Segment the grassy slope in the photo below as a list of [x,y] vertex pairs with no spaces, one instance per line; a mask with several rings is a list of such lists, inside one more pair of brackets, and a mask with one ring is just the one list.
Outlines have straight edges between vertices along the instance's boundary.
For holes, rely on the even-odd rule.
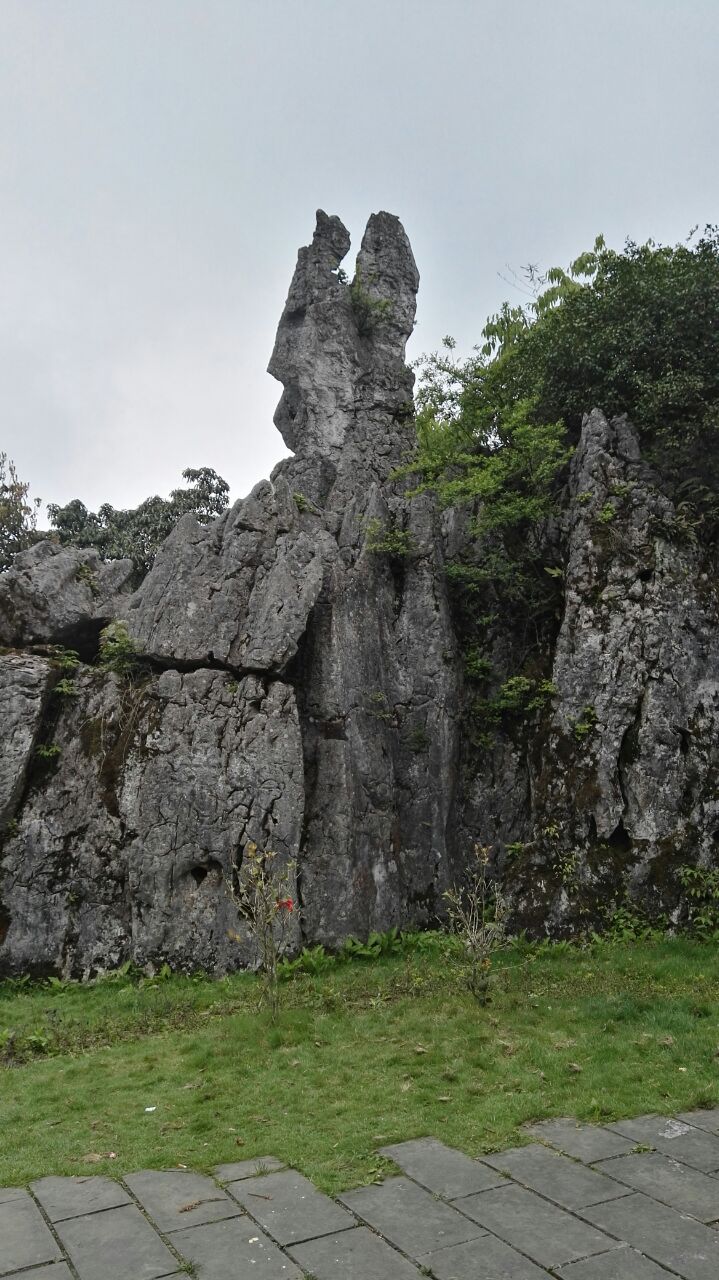
[[[284,987],[285,1007],[276,1028],[254,1010],[256,979],[243,975],[220,982],[175,978],[159,984],[103,983],[88,988],[20,989],[0,986],[0,1037],[4,1028],[42,1037],[52,1054],[0,1070],[0,1187],[51,1173],[109,1172],[180,1165],[202,1169],[221,1161],[273,1154],[296,1166],[331,1193],[372,1178],[382,1166],[377,1145],[430,1133],[472,1154],[512,1143],[523,1121],[564,1113],[591,1120],[719,1102],[719,954],[709,945],[678,941],[607,946],[586,952],[556,950],[506,956],[491,1008],[478,1009],[452,979],[442,944],[425,953],[339,968],[317,978],[302,977]],[[88,1165],[85,1155],[115,1151],[117,1159]]]

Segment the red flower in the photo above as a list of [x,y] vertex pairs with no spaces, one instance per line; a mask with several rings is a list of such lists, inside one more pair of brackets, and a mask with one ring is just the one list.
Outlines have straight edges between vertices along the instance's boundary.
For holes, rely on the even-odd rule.
[[285,910],[290,914],[294,909],[293,899],[289,898],[278,899],[276,903],[277,907]]

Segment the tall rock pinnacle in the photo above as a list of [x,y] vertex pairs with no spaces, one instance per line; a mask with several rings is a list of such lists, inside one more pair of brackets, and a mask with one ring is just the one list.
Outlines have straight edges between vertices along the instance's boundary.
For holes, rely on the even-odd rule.
[[381,471],[383,458],[394,462],[407,442],[406,433],[395,425],[411,401],[413,378],[404,363],[404,347],[413,326],[419,277],[407,236],[398,218],[383,212],[371,216],[359,251],[354,279],[350,285],[338,266],[349,250],[349,235],[340,220],[319,210],[312,244],[300,250],[268,370],[285,386],[274,420],[286,443],[300,460],[319,455],[330,464],[323,477],[333,479],[338,469],[355,468],[360,460]]

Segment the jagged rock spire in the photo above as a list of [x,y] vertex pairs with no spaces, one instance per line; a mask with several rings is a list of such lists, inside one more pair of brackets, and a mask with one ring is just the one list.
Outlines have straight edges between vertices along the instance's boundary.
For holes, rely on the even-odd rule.
[[[370,217],[357,260],[357,272],[352,285],[337,271],[350,246],[349,234],[340,220],[319,210],[312,244],[299,250],[297,265],[279,326],[268,371],[285,386],[274,420],[287,446],[300,456],[322,454],[338,466],[348,443],[353,467],[364,444],[372,452],[377,409],[392,415],[411,400],[413,377],[404,364],[404,347],[413,327],[419,276],[408,239],[399,219],[384,211]],[[384,454],[390,432],[384,425]]]

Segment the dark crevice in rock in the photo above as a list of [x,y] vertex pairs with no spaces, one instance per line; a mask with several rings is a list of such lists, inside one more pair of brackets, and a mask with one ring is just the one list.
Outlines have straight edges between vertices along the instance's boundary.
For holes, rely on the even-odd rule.
[[611,833],[606,839],[605,843],[611,848],[621,853],[627,853],[631,851],[633,842],[624,825],[621,818],[617,825]]
[[210,859],[205,863],[199,864],[191,868],[189,874],[197,887],[200,888],[207,880],[209,875],[214,886],[221,883],[224,877],[221,864],[216,859]]
[[266,681],[278,680],[286,682],[286,677],[281,668],[269,668],[258,666],[238,666],[215,659],[214,654],[210,653],[201,658],[190,660],[171,658],[161,658],[154,655],[150,657],[143,656],[139,661],[150,670],[158,674],[168,671],[175,671],[181,674],[186,674],[205,670],[223,672],[239,680],[248,676],[253,676]]
[[102,618],[83,618],[77,624],[57,634],[57,645],[76,651],[81,662],[91,666],[96,661],[99,653],[101,631],[112,620],[111,616]]

